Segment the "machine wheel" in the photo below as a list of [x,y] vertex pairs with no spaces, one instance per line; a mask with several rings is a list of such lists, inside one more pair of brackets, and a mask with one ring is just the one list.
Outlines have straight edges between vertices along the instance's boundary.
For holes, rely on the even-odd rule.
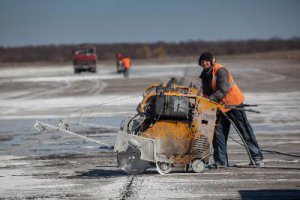
[[204,172],[205,167],[205,163],[200,159],[196,159],[194,160],[193,160],[191,164],[191,169],[192,167],[193,172],[198,173],[202,172],[203,170]]
[[169,173],[170,171],[171,173],[172,168],[172,164],[170,163],[160,162],[156,162],[157,171],[161,174],[164,175]]
[[131,146],[129,146],[125,152],[121,152],[117,154],[117,159],[119,167],[121,167],[123,171],[124,171],[129,174],[139,174],[143,172],[147,169],[149,165],[149,161],[141,160],[141,158],[140,160],[141,154],[140,150],[135,147]]
[[124,72],[124,68],[122,66],[118,66],[120,67],[117,67],[117,73],[123,73]]

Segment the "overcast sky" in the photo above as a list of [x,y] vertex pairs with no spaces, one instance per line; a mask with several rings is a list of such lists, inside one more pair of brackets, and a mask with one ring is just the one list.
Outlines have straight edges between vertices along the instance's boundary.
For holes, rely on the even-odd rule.
[[15,46],[49,44],[63,44],[96,43],[137,42],[154,42],[158,41],[175,42],[194,40],[204,40],[208,41],[223,40],[258,39],[269,39],[275,37],[286,38],[300,37],[300,0],[0,0],[0,46]]

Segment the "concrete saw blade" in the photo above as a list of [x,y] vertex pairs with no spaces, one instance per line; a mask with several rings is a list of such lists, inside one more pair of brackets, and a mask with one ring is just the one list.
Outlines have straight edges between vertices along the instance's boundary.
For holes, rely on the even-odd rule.
[[117,156],[118,166],[122,168],[122,170],[129,174],[139,174],[145,171],[148,167],[150,163],[148,162],[150,161],[145,161],[140,159],[141,155],[141,152],[135,147],[129,146],[126,151],[118,153]]

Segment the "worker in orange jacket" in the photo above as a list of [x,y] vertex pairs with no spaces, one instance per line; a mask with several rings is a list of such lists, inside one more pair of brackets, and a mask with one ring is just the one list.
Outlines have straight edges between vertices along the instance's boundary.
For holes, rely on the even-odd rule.
[[[228,166],[227,143],[231,122],[233,122],[241,134],[249,150],[254,165],[259,166],[263,166],[263,156],[260,148],[258,144],[252,128],[243,109],[223,109],[218,115],[217,119],[218,123],[215,130],[215,134],[213,142],[214,152],[213,153],[215,164],[211,165],[215,168]],[[244,96],[227,68],[221,65],[216,63],[211,53],[205,51],[200,57],[198,63],[203,69],[203,70],[199,78],[202,80],[202,87],[203,95],[209,99],[218,103],[222,103],[228,105],[243,106]],[[222,112],[226,114],[228,118],[222,113]]]
[[122,58],[122,62],[124,69],[124,77],[128,78],[129,76],[129,72],[131,65],[131,61],[129,57],[128,56],[124,56],[123,60]]

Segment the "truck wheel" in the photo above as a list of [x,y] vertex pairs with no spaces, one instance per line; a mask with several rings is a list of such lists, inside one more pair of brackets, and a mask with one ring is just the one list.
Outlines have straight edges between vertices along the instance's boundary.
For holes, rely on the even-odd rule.
[[91,67],[90,72],[95,73],[97,72],[96,68],[92,68]]
[[76,69],[74,69],[74,73],[76,74],[80,73],[80,70]]

